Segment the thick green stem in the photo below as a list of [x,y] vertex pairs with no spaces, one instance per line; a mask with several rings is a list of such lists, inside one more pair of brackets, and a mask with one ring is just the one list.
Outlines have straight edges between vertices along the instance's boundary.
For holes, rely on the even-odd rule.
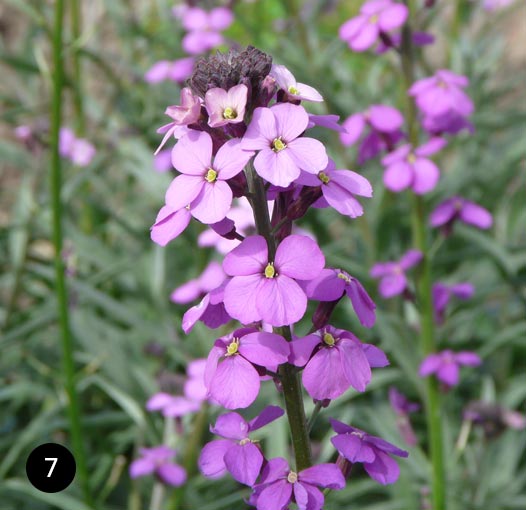
[[73,451],[76,461],[79,480],[86,504],[92,508],[92,496],[89,488],[86,458],[82,439],[81,414],[75,383],[75,372],[73,354],[73,339],[70,331],[68,301],[65,277],[65,269],[62,257],[62,248],[63,240],[61,219],[63,215],[61,196],[61,162],[59,152],[59,131],[61,123],[62,103],[62,96],[64,81],[64,76],[62,55],[63,45],[63,27],[64,11],[63,0],[55,0],[55,19],[53,37],[53,83],[51,121],[51,160],[50,185],[52,212],[52,233],[54,249],[55,273],[55,291],[57,299],[60,331],[62,348],[62,366],[65,388],[68,398],[68,411]]
[[[308,428],[303,401],[303,396],[298,372],[294,366],[287,363],[280,366],[279,372],[281,379],[285,403],[285,407],[290,428],[295,458],[296,470],[300,471],[312,465]],[[272,232],[264,184],[253,168],[249,166],[246,171],[247,182],[250,195],[250,200],[253,211],[258,234],[262,235],[267,241],[269,253],[269,259],[273,259],[276,252],[276,240]],[[275,332],[290,342],[292,339],[290,327],[285,326],[273,328]]]
[[[433,312],[431,266],[430,254],[426,232],[425,211],[424,202],[422,196],[412,195],[412,235],[415,248],[422,252],[423,257],[417,277],[417,294],[421,320],[420,349],[424,357],[436,351]],[[426,416],[429,439],[430,456],[432,467],[432,492],[433,510],[446,510],[446,492],[440,395],[437,380],[431,377],[427,377],[425,385],[426,391]],[[410,9],[409,22],[405,25],[402,34],[401,62],[406,92],[414,81],[414,59],[410,23],[414,9],[413,2],[406,1]],[[412,98],[408,94],[406,116],[409,134],[409,141],[415,148],[418,144],[418,129],[415,104]]]

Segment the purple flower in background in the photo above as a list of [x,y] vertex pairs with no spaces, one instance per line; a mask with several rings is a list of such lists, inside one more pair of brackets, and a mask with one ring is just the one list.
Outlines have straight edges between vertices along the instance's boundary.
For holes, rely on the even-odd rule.
[[191,7],[181,11],[181,17],[183,26],[188,32],[184,37],[182,41],[182,46],[185,51],[190,54],[200,54],[220,45],[224,42],[221,32],[229,27],[232,23],[234,18],[231,10],[225,7],[217,7],[208,12],[199,7]]
[[61,128],[59,134],[59,152],[62,157],[70,159],[71,162],[76,165],[82,167],[88,166],[91,162],[96,153],[95,147],[86,139],[76,137],[71,129],[67,128]]
[[473,103],[469,97],[462,89],[468,86],[469,82],[468,78],[464,76],[455,74],[451,71],[443,69],[436,72],[433,76],[416,81],[409,90],[408,93],[415,98],[416,104],[424,115],[435,118],[454,113],[462,117],[466,117],[472,114],[474,108]]
[[355,172],[345,169],[337,170],[334,161],[330,159],[327,167],[316,175],[308,174],[304,172],[299,177],[296,182],[299,184],[316,187],[321,186],[323,197],[313,204],[316,207],[326,207],[330,205],[341,214],[354,218],[363,215],[363,208],[356,196],[372,197],[373,191],[370,182],[364,177]]
[[269,108],[256,108],[251,122],[242,140],[242,149],[259,151],[254,161],[254,168],[259,175],[276,186],[287,187],[300,176],[300,169],[315,175],[329,164],[325,148],[321,142],[312,138],[300,137],[307,127],[309,122],[308,114],[302,106],[286,103],[282,103]]
[[325,263],[325,258],[315,241],[306,236],[292,235],[285,238],[279,245],[273,260],[269,260],[267,243],[263,237],[258,235],[249,237],[227,255],[223,263],[223,268],[227,275],[233,276],[225,289],[224,301],[227,312],[234,318],[245,324],[261,320],[274,326],[290,325],[300,320],[305,312],[307,304],[307,296],[295,280],[311,280],[319,275]]
[[487,229],[491,227],[493,223],[492,215],[489,211],[473,202],[458,196],[454,196],[440,203],[432,212],[430,216],[430,225],[433,227],[443,227],[448,233],[454,223],[458,220],[470,225],[483,229]]
[[228,409],[245,408],[252,404],[258,395],[260,387],[260,374],[254,365],[261,366],[276,372],[278,366],[287,361],[289,354],[289,345],[283,337],[273,333],[261,332],[252,328],[244,328],[237,330],[225,337],[216,340],[209,354],[205,371],[205,383],[209,395],[220,404]]
[[348,44],[353,51],[360,52],[367,50],[379,39],[381,33],[387,33],[402,26],[406,21],[408,14],[408,10],[405,5],[388,0],[370,0],[362,5],[359,15],[349,20],[342,25],[339,30],[339,37]]
[[[393,47],[397,49],[401,47],[402,36],[401,33],[395,33],[383,38],[376,49],[376,54],[382,54],[386,52]],[[411,33],[412,41],[413,45],[419,47],[426,46],[434,43],[435,38],[432,34],[425,32],[420,32],[416,31]]]
[[155,171],[161,173],[165,173],[169,171],[173,168],[171,161],[171,149],[165,149],[160,151],[154,156],[154,160],[153,164]]
[[324,128],[333,130],[341,133],[346,131],[346,129],[338,123],[340,117],[337,115],[322,115],[308,114],[309,120],[308,124],[307,129],[310,129],[316,126],[324,127]]
[[182,83],[192,75],[194,63],[194,58],[188,57],[172,61],[168,61],[164,60],[157,62],[145,73],[144,78],[146,82],[153,84],[167,80]]
[[417,194],[424,194],[434,189],[440,177],[440,171],[433,161],[427,158],[442,149],[447,142],[442,138],[437,137],[429,140],[428,142],[413,150],[410,144],[405,144],[383,158],[382,163],[385,167],[385,171],[383,177],[384,184],[390,191],[397,192],[410,188]]
[[318,277],[307,282],[302,282],[302,287],[305,291],[308,298],[316,301],[332,303],[337,303],[345,294],[350,299],[355,312],[361,324],[368,328],[373,326],[376,318],[375,313],[376,306],[362,285],[357,279],[340,269],[331,268],[327,268],[322,270]]
[[150,448],[143,448],[139,449],[141,457],[131,463],[129,471],[131,478],[136,478],[149,475],[154,474],[165,484],[176,487],[183,485],[186,480],[186,471],[181,466],[171,461],[176,454],[176,451],[166,446],[162,445],[161,446]]
[[225,280],[226,276],[220,263],[213,261],[204,269],[202,274],[198,278],[193,279],[178,287],[171,293],[170,297],[171,301],[180,304],[188,303],[218,287]]
[[207,91],[205,97],[205,104],[209,117],[208,124],[212,127],[219,127],[231,123],[238,123],[243,122],[247,98],[248,89],[244,83],[233,87],[226,91],[221,88],[212,88]]
[[409,414],[417,411],[420,409],[420,405],[416,403],[410,402],[408,400],[405,396],[394,387],[390,387],[388,395],[390,404],[397,416],[397,426],[402,437],[409,446],[415,446],[417,443],[417,438],[413,429],[409,418]]
[[226,181],[241,172],[253,153],[241,149],[240,139],[233,139],[226,142],[218,151],[212,165],[212,138],[207,132],[190,130],[187,135],[180,139],[172,151],[172,162],[175,168],[182,173],[172,181],[166,193],[166,204],[173,209],[177,210],[189,205],[191,215],[205,224],[215,223],[223,220],[231,206],[233,196],[232,191]]
[[335,399],[341,396],[350,386],[362,393],[371,379],[371,367],[383,367],[389,364],[385,354],[375,346],[368,344],[364,344],[350,332],[328,326],[315,333],[290,342],[291,354],[289,362],[300,367],[305,367],[302,376],[303,384],[311,397],[316,400]]
[[359,429],[350,426],[331,418],[330,422],[337,435],[331,438],[331,442],[338,451],[340,455],[352,463],[362,463],[365,470],[372,478],[383,485],[393,483],[399,478],[399,466],[391,456],[408,457],[408,452],[400,449],[388,442],[378,437],[369,434]]
[[324,495],[317,487],[339,490],[345,488],[345,479],[337,464],[319,464],[298,472],[291,471],[287,462],[284,458],[279,457],[270,460],[262,471],[261,482],[254,487],[254,491],[250,499],[249,503],[256,506],[257,510],[285,510],[293,500],[297,505],[298,509],[309,510],[321,510],[324,503]]
[[278,406],[267,406],[258,416],[249,422],[236,412],[232,412],[219,416],[215,424],[210,430],[213,434],[220,435],[223,439],[211,441],[204,446],[199,457],[198,463],[201,473],[205,476],[213,479],[221,477],[228,471],[236,481],[252,487],[260,473],[264,461],[264,457],[259,446],[249,438],[249,434],[272,422],[282,416],[285,412]]
[[448,113],[437,117],[425,116],[422,120],[422,124],[425,130],[432,136],[439,136],[443,134],[449,134],[454,135],[465,129],[467,129],[471,134],[474,133],[474,125],[466,119],[466,118],[455,112],[448,112]]
[[451,285],[447,285],[439,282],[433,285],[432,290],[432,295],[434,310],[434,316],[436,324],[441,324],[444,322],[445,310],[452,296],[454,296],[462,300],[470,299],[474,293],[474,287],[471,283],[465,282]]
[[480,365],[482,361],[476,353],[468,351],[463,351],[456,353],[448,349],[435,354],[428,355],[422,362],[419,369],[419,375],[423,377],[435,374],[438,380],[442,382],[447,387],[451,387],[457,385],[459,381],[459,370],[461,365],[472,366],[476,366]]
[[187,373],[187,379],[184,385],[184,395],[188,398],[195,401],[205,401],[207,392],[204,382],[204,376],[206,365],[206,359],[202,359],[196,359],[188,363],[186,371]]
[[284,65],[277,65],[273,64],[271,72],[271,76],[275,79],[277,84],[285,93],[286,97],[292,100],[302,100],[316,102],[322,102],[323,98],[317,90],[310,86],[302,83],[298,83],[290,71]]
[[483,9],[487,10],[488,11],[492,11],[504,8],[512,4],[515,0],[484,0],[482,4]]
[[403,116],[397,109],[387,105],[371,105],[365,112],[353,114],[342,123],[346,131],[340,134],[340,141],[345,146],[350,146],[356,143],[367,129],[370,132],[363,138],[358,151],[358,164],[362,164],[366,161],[373,158],[383,150],[392,150],[397,142],[404,136],[401,130],[403,123]]
[[371,269],[370,274],[373,278],[380,278],[379,291],[383,298],[388,298],[403,293],[407,286],[407,279],[404,272],[416,265],[422,260],[423,256],[421,252],[417,250],[410,250],[397,262],[376,263]]
[[150,236],[153,241],[161,246],[165,246],[171,241],[179,236],[186,228],[189,224],[191,219],[190,207],[183,207],[179,209],[175,209],[165,205],[160,210],[157,216],[154,224],[151,228]]

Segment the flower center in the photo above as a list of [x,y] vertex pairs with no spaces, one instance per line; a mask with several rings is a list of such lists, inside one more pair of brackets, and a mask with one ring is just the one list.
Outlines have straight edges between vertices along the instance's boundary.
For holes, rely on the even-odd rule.
[[461,200],[455,200],[454,205],[454,207],[456,211],[461,211],[463,207],[463,204]]
[[298,479],[298,475],[296,472],[292,471],[290,471],[287,477],[287,481],[292,484],[296,483]]
[[374,24],[376,24],[378,22],[379,18],[377,14],[373,14],[369,19],[369,23]]
[[319,180],[324,184],[328,184],[330,180],[329,176],[325,173],[323,172],[319,172],[318,175]]
[[210,183],[215,182],[217,179],[217,173],[214,169],[210,168],[209,168],[205,176],[205,180]]
[[334,346],[336,341],[333,335],[329,333],[324,333],[323,338],[323,342],[327,345],[331,347]]
[[293,87],[292,85],[288,87],[288,92],[293,95],[299,95],[300,91],[294,86]]
[[281,137],[278,137],[273,140],[271,147],[274,152],[278,152],[286,148],[288,146],[282,141]]
[[227,350],[226,356],[231,356],[238,353],[239,341],[239,339],[235,338],[234,338],[232,342],[228,345]]
[[237,118],[237,112],[231,107],[226,107],[223,112],[223,117],[224,119],[231,120]]
[[337,276],[338,278],[343,280],[347,283],[350,283],[350,280],[348,276],[341,272],[339,272]]
[[251,442],[251,441],[249,438],[245,438],[243,439],[239,442],[240,447],[241,446],[242,446],[246,444]]
[[355,431],[350,432],[350,435],[353,435],[359,437],[361,439],[365,438],[364,437],[364,433]]
[[264,273],[266,278],[273,278],[276,276],[276,272],[274,266],[275,265],[271,262],[270,264],[269,262],[265,268]]
[[416,156],[412,153],[411,153],[407,156],[407,160],[409,162],[407,163],[414,164],[416,160]]

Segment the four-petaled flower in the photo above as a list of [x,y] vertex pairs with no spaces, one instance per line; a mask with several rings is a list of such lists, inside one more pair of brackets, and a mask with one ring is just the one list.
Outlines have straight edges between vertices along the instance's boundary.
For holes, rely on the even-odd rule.
[[289,345],[284,338],[276,334],[257,330],[253,328],[241,328],[222,338],[216,340],[208,356],[204,377],[209,396],[227,409],[245,408],[252,404],[258,395],[260,387],[260,374],[255,366],[263,367],[275,372],[279,365],[286,362],[290,353]]
[[222,284],[226,277],[221,264],[216,261],[212,261],[207,266],[199,277],[188,281],[184,284],[178,287],[171,293],[170,298],[172,302],[180,304],[188,303],[219,287]]
[[273,326],[289,325],[299,321],[304,315],[307,304],[307,297],[296,280],[309,280],[318,276],[325,263],[325,258],[315,241],[306,236],[292,235],[285,238],[279,245],[273,260],[269,259],[268,247],[264,237],[259,235],[246,238],[240,245],[232,250],[224,259],[223,268],[226,274],[233,277],[226,286],[224,297],[225,308],[232,317],[245,324],[261,320]]
[[242,149],[259,151],[254,160],[254,168],[259,175],[276,186],[287,187],[300,175],[300,170],[315,174],[327,167],[328,159],[324,145],[319,141],[312,138],[300,136],[305,130],[309,123],[309,116],[302,106],[289,103],[282,103],[269,108],[256,108],[251,122],[242,140]]
[[256,485],[249,502],[259,510],[283,510],[294,500],[299,510],[321,510],[324,503],[324,496],[318,487],[340,490],[345,487],[345,478],[337,465],[328,463],[316,465],[298,472],[292,471],[284,458],[277,457],[270,460],[263,470],[260,483]]
[[438,324],[442,324],[444,321],[445,310],[452,296],[454,296],[462,300],[470,299],[474,293],[474,286],[468,282],[463,282],[451,285],[446,285],[437,281],[432,288],[432,294],[435,320]]
[[491,227],[493,223],[493,219],[490,212],[477,204],[459,196],[454,196],[440,203],[432,212],[430,216],[430,224],[434,227],[444,227],[449,229],[456,220],[463,221],[461,222],[483,229],[487,229]]
[[397,463],[391,456],[408,457],[408,452],[400,449],[388,442],[378,437],[369,434],[361,430],[331,418],[329,421],[337,435],[332,437],[331,441],[333,445],[343,457],[351,463],[362,463],[365,470],[373,479],[382,484],[390,484],[395,482],[399,476],[399,467]]
[[435,374],[438,380],[442,382],[447,387],[451,387],[457,385],[459,381],[459,370],[461,365],[472,366],[477,366],[481,364],[482,360],[476,353],[468,351],[463,351],[456,353],[449,349],[427,356],[422,362],[419,369],[419,375],[423,377]]
[[129,470],[131,478],[136,478],[149,475],[154,474],[163,482],[169,485],[176,487],[183,485],[186,480],[186,471],[181,466],[171,461],[176,454],[176,451],[166,446],[162,445],[151,448],[142,448],[139,450],[141,457],[132,462]]
[[290,345],[291,349],[290,363],[304,368],[302,376],[303,384],[311,397],[316,400],[335,399],[341,396],[350,386],[362,393],[371,379],[371,367],[383,367],[389,364],[385,354],[378,348],[370,344],[364,344],[350,332],[328,326],[315,333],[292,341]]
[[219,127],[231,123],[238,123],[243,122],[247,98],[248,88],[243,84],[239,84],[226,91],[221,88],[212,88],[207,91],[205,97],[205,104],[209,117],[208,124],[212,127]]
[[250,439],[249,434],[254,431],[281,417],[285,413],[279,406],[268,406],[255,418],[248,422],[236,412],[232,412],[219,416],[215,425],[209,430],[224,439],[213,440],[203,447],[198,461],[199,469],[204,476],[214,479],[222,476],[228,471],[236,481],[249,486],[253,486],[261,470],[264,461],[264,457],[256,441]]

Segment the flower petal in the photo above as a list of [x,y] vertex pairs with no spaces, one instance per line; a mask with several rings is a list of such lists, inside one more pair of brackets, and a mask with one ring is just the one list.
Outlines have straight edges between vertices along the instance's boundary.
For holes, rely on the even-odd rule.
[[171,241],[179,236],[186,228],[190,222],[191,216],[189,210],[184,207],[182,209],[176,210],[167,206],[163,206],[158,214],[156,222],[151,228],[150,236],[153,241],[161,246],[165,246]]
[[257,499],[257,510],[283,510],[291,500],[293,486],[285,480],[279,480],[270,484],[262,490]]
[[342,364],[341,357],[337,348],[321,348],[310,360],[305,367],[302,376],[302,381],[305,388],[311,397],[316,400],[335,399],[342,395],[348,389],[350,384],[347,380]]
[[421,158],[417,158],[413,166],[414,174],[414,178],[412,187],[414,192],[418,194],[424,194],[433,190],[438,182],[440,175],[440,171],[434,162],[428,159]]
[[290,150],[288,147],[276,153],[268,147],[266,147],[258,153],[254,160],[254,168],[259,175],[276,186],[287,188],[300,174],[300,169],[291,156]]
[[187,478],[186,472],[184,468],[176,464],[167,463],[158,467],[157,474],[162,481],[167,484],[174,487],[178,487],[184,484]]
[[259,414],[259,415],[249,422],[249,428],[250,432],[257,430],[281,417],[284,413],[284,410],[278,406],[273,406],[271,405],[264,408]]
[[146,476],[154,472],[155,468],[155,463],[152,459],[148,458],[141,458],[134,460],[131,464],[129,469],[130,477],[134,479],[139,477]]
[[260,150],[265,148],[269,148],[273,140],[278,137],[278,133],[276,125],[276,120],[270,108],[259,107],[255,109],[250,123],[245,134],[242,139],[241,146],[243,149],[250,150]]
[[234,479],[241,483],[249,486],[253,486],[261,470],[264,458],[258,447],[254,444],[250,442],[243,445],[234,444],[227,451],[224,457],[224,461],[227,469]]
[[284,338],[277,334],[265,332],[255,332],[246,335],[241,338],[238,350],[240,354],[252,363],[271,369],[283,363],[287,362],[290,352],[289,344]]
[[212,224],[223,220],[231,207],[233,195],[231,189],[227,183],[219,180],[212,183],[204,182],[200,193],[191,204],[191,214],[200,221],[205,224]]
[[224,299],[224,306],[229,315],[244,324],[248,324],[255,321],[262,319],[261,313],[257,308],[258,295],[263,282],[261,275],[257,274],[248,276],[236,276],[229,282],[225,288]]
[[180,139],[172,150],[172,165],[183,174],[192,175],[203,175],[208,167],[211,165],[212,151],[212,140],[210,135],[203,131],[189,130],[187,134]]
[[397,462],[386,454],[382,452],[377,451],[375,461],[368,463],[364,463],[364,469],[372,478],[383,485],[394,483],[398,479],[400,470]]
[[336,450],[351,463],[362,462],[372,462],[375,457],[375,452],[371,446],[370,446],[361,439],[359,435],[350,433],[346,434],[339,434],[331,438],[331,441]]
[[337,490],[343,489],[345,486],[345,479],[340,469],[336,464],[328,463],[322,463],[303,470],[299,474],[299,479],[300,481],[326,488]]
[[241,140],[237,139],[232,139],[228,141],[220,148],[215,157],[213,165],[214,169],[218,172],[218,179],[225,180],[229,179],[240,173],[254,154],[254,151],[243,150],[241,147]]
[[227,439],[240,440],[248,438],[249,426],[245,419],[242,416],[235,412],[229,412],[218,417],[214,426],[209,429],[214,434],[215,434]]
[[256,308],[262,320],[276,327],[293,324],[301,319],[306,311],[307,303],[307,298],[304,292],[294,280],[284,275],[280,275],[272,279],[266,279],[259,288],[256,298]]
[[270,108],[274,116],[275,116],[277,129],[278,133],[286,144],[289,144],[297,138],[302,132],[306,130],[309,120],[307,112],[302,106],[289,103],[280,103]]
[[460,217],[464,222],[475,226],[482,229],[487,229],[491,227],[493,223],[493,219],[491,213],[484,208],[472,202],[465,201],[460,212]]
[[290,157],[299,168],[309,173],[314,173],[316,174],[327,167],[328,162],[328,158],[325,147],[321,142],[313,138],[305,137],[300,137],[288,143],[287,151],[289,152]]
[[316,278],[325,266],[325,257],[316,242],[312,239],[306,236],[298,235],[290,235],[283,240],[279,245],[276,252],[275,261],[276,268],[281,275],[285,275],[291,278],[302,280],[310,280]]
[[226,472],[226,467],[224,461],[224,457],[226,453],[233,445],[232,441],[228,440],[215,440],[208,443],[202,448],[198,461],[199,470],[205,477],[213,479],[222,477]]
[[407,188],[411,183],[413,179],[413,174],[412,167],[405,161],[399,161],[388,166],[383,175],[383,180],[384,184],[390,191],[399,192]]
[[223,264],[223,268],[226,274],[233,276],[245,276],[258,274],[262,274],[268,262],[268,251],[267,244],[263,236],[258,235],[248,237],[238,246],[226,255]]
[[299,367],[305,366],[309,360],[314,350],[318,344],[320,344],[321,340],[320,336],[316,334],[312,334],[305,337],[293,340],[290,344],[291,353],[289,361],[292,364]]
[[200,193],[206,182],[202,177],[198,176],[184,175],[184,174],[176,177],[171,183],[166,192],[165,197],[166,205],[176,210],[182,209],[188,206]]
[[359,392],[363,392],[371,379],[371,369],[367,358],[360,343],[357,341],[342,338],[338,346],[338,351],[340,354],[342,367],[346,378],[350,385]]

